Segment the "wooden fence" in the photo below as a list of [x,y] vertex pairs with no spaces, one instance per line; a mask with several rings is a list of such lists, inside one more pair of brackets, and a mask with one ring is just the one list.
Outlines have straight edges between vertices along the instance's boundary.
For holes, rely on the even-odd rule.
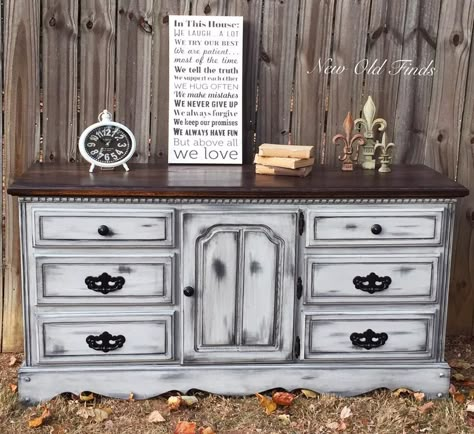
[[[168,87],[168,16],[174,14],[244,16],[244,139],[245,161],[250,161],[255,145],[263,142],[288,143],[290,133],[293,144],[316,144],[320,164],[335,164],[336,151],[329,139],[338,131],[348,110],[357,115],[368,94],[373,96],[378,108],[378,114],[388,121],[390,139],[397,144],[396,161],[405,164],[424,163],[474,189],[474,54],[472,48],[474,0],[2,0],[3,114],[3,173],[5,186],[36,159],[50,165],[63,160],[74,164],[78,161],[77,138],[83,128],[94,121],[101,110],[107,108],[115,112],[115,118],[131,127],[137,137],[138,149],[137,161],[145,163],[167,159]],[[0,330],[3,351],[16,351],[22,348],[21,292],[17,202],[4,194],[1,206],[5,224],[2,238],[3,264],[0,292]],[[474,302],[474,200],[473,194],[459,203],[450,300],[448,333],[473,334]],[[436,69],[433,75],[370,73],[320,74],[319,64],[329,58],[352,69],[361,60],[375,61],[407,59],[417,66],[433,65]]]

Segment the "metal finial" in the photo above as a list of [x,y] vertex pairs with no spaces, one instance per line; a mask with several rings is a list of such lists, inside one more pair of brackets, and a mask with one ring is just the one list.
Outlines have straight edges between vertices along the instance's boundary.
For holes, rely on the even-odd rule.
[[365,169],[375,169],[374,148],[374,128],[378,125],[377,131],[384,131],[387,127],[386,119],[380,118],[375,119],[376,107],[372,98],[369,96],[363,108],[363,118],[359,118],[355,120],[355,125],[356,127],[360,126],[366,139],[366,143],[363,145],[362,152],[363,157],[362,166]]
[[108,110],[104,110],[99,114],[98,118],[99,122],[108,121],[112,121],[112,115]]
[[377,142],[374,148],[374,152],[379,148],[381,149],[381,153],[379,157],[380,163],[381,161],[381,166],[378,171],[382,173],[386,173],[391,172],[390,163],[391,165],[393,154],[393,150],[390,149],[396,145],[393,143],[386,143],[386,134],[384,131],[382,138],[382,143]]
[[[354,122],[351,113],[348,112],[343,124],[345,135],[339,134],[335,135],[332,140],[334,145],[338,145],[338,142],[343,145],[343,155],[339,156],[338,159],[343,162],[342,167],[343,171],[353,171],[353,163],[358,160],[360,146],[364,145],[365,139],[362,134],[351,135],[354,127]],[[354,154],[353,144],[356,144],[356,150]]]

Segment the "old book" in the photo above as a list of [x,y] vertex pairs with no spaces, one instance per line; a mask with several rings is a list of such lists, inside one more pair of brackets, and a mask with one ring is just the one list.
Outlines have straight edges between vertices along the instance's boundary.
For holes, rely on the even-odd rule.
[[259,146],[259,156],[271,157],[304,158],[309,158],[314,157],[314,146],[289,145],[267,144],[263,144]]
[[309,166],[296,169],[291,169],[276,167],[267,166],[256,164],[256,174],[272,175],[293,176],[304,177],[310,174],[312,170],[313,166]]
[[257,154],[255,157],[254,163],[263,165],[293,169],[295,169],[308,166],[312,166],[314,163],[314,158],[300,159],[302,158],[294,158],[272,157],[263,157]]

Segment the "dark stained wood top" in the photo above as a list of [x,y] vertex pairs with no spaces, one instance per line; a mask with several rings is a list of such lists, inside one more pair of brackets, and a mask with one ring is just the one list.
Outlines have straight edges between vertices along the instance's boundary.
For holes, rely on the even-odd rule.
[[95,173],[89,174],[87,165],[61,164],[40,164],[35,164],[9,186],[8,193],[15,196],[120,197],[153,197],[248,198],[445,198],[467,196],[468,190],[461,185],[425,166],[418,165],[394,166],[392,172],[387,174],[359,169],[352,172],[343,172],[337,169],[316,166],[308,177],[302,178],[279,176],[255,175],[253,165],[235,166],[174,165],[162,165],[140,164],[130,165],[130,172],[125,172],[121,166],[112,171],[102,171],[96,168]]

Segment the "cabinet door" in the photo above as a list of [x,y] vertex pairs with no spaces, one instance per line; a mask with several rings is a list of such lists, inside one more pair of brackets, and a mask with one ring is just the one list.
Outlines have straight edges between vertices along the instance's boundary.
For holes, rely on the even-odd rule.
[[198,361],[202,362],[225,361],[247,362],[271,360],[287,360],[292,359],[293,323],[296,253],[296,212],[224,212],[220,213],[188,212],[183,215],[183,287],[190,287],[183,294],[183,356],[185,362]]

